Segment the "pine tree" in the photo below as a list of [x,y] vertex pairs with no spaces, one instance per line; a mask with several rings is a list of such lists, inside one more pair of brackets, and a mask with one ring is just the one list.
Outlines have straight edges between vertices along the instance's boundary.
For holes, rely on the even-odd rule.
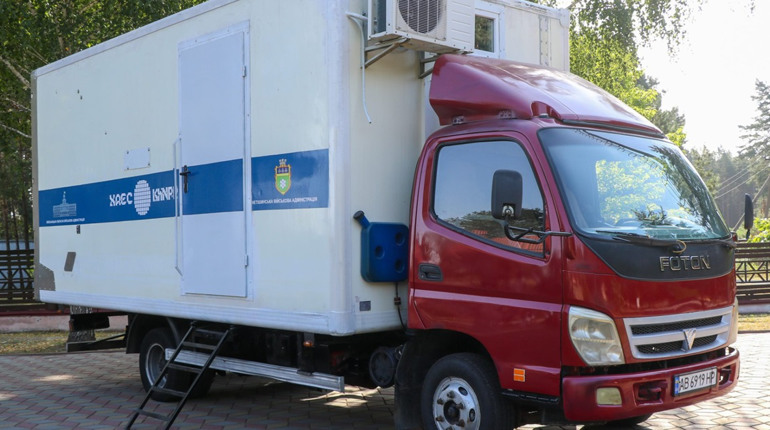
[[756,102],[758,113],[751,124],[740,126],[740,128],[744,133],[740,137],[748,143],[740,147],[740,155],[753,158],[770,156],[770,86],[764,82],[757,80],[755,83],[756,94],[752,96],[752,100]]

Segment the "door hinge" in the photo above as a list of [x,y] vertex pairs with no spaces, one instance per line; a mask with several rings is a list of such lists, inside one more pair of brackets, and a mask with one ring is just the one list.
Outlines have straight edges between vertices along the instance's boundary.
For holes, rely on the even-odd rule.
[[242,69],[242,76],[245,77],[247,76],[247,67],[245,64]]
[[245,255],[244,264],[245,267],[248,267],[249,263],[249,256],[247,255]]

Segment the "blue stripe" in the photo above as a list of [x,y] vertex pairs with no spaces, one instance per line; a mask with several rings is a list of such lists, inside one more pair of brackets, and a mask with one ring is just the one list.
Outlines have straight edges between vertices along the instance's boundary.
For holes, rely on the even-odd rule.
[[40,191],[38,201],[40,226],[98,223],[167,217],[173,217],[175,213],[174,202],[174,173],[170,171],[153,174],[95,183]]
[[[188,184],[188,192],[182,196],[183,207],[182,215],[187,215],[241,211],[243,210],[243,160],[232,160],[228,161],[189,167]],[[182,187],[182,181],[180,177],[180,187]]]
[[[127,178],[38,191],[38,208],[41,227],[63,225],[115,222],[170,217],[174,217],[178,190],[174,187],[178,171],[168,171]],[[263,156],[252,158],[252,210],[266,210],[328,207],[329,191],[329,170],[328,149]],[[223,162],[193,166],[189,166],[188,191],[182,198],[183,204],[182,213],[186,215],[237,211],[243,211],[243,164],[240,159]],[[287,180],[288,187],[279,188],[279,179]],[[282,176],[276,177],[276,167],[281,166],[281,160],[285,166],[280,169]]]
[[[272,155],[253,158],[252,163],[252,210],[260,210],[307,208],[317,208],[328,207],[329,185],[329,170],[328,149]],[[281,178],[276,178],[276,167],[280,167],[282,159],[285,166],[290,166],[290,187],[282,194],[277,183]]]

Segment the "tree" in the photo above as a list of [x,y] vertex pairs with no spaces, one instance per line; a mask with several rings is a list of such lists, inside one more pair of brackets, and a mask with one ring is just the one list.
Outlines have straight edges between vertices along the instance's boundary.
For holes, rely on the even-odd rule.
[[[693,10],[705,0],[575,0],[566,7],[571,11],[570,44],[570,67],[572,72],[603,88],[636,110],[661,129],[671,141],[681,146],[687,141],[684,131],[684,118],[676,109],[661,111],[662,94],[656,90],[657,81],[644,75],[638,56],[638,47],[657,39],[663,39],[674,53],[678,43],[686,33],[684,25]],[[541,0],[545,4],[555,6],[559,4],[559,0]]]
[[651,106],[655,113],[649,118],[673,143],[682,148],[686,142],[686,136],[684,132],[685,118],[683,114],[680,114],[678,108],[674,107],[668,110],[662,109],[662,105],[663,93],[657,91],[658,81],[654,78],[650,77],[646,75],[642,75],[637,84],[642,88],[655,91],[654,99]]
[[[31,100],[31,82],[29,76],[37,68],[201,2],[203,0],[56,0],[0,0],[0,222],[2,226],[1,233],[8,248],[14,240],[17,246],[30,247],[32,229]],[[69,341],[94,340],[93,329],[81,332],[71,332]],[[90,308],[72,307],[71,313],[90,313]]]
[[752,96],[752,100],[757,103],[757,109],[758,113],[751,124],[739,126],[744,133],[739,137],[748,142],[740,147],[739,151],[741,155],[751,158],[764,157],[770,156],[770,86],[760,80],[756,80],[755,85],[756,93]]
[[32,232],[31,121],[31,72],[39,67],[201,2],[203,0],[155,0],[151,1],[121,0],[2,0],[0,4],[0,224],[0,234],[9,246],[11,241],[29,244]]
[[[666,42],[671,52],[675,52],[679,42],[686,34],[685,24],[693,10],[703,4],[704,0],[573,0],[567,8],[572,12],[572,34],[593,34],[616,41],[624,50],[636,54],[639,44],[647,44],[653,40],[660,39]],[[550,4],[556,4],[555,0],[549,0]]]
[[755,94],[751,97],[757,107],[757,113],[751,124],[739,126],[743,133],[740,138],[747,143],[739,147],[739,153],[742,158],[753,161],[748,168],[751,172],[751,176],[762,183],[756,190],[755,201],[755,207],[759,209],[764,217],[768,217],[770,210],[770,183],[770,175],[768,171],[768,165],[770,161],[770,86],[763,81],[755,80]]
[[723,149],[713,151],[703,148],[696,150],[689,150],[685,148],[684,152],[704,180],[729,227],[736,227],[742,219],[744,208],[744,195],[748,194],[754,198],[758,216],[766,214],[765,210],[770,210],[770,202],[767,198],[770,183],[766,183],[770,170],[770,163],[757,163],[745,157],[735,155]]

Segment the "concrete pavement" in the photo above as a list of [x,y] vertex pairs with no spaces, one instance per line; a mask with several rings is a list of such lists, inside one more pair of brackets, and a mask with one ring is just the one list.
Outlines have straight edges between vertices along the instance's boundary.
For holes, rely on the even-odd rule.
[[[0,429],[114,429],[123,427],[132,411],[142,401],[143,393],[138,374],[138,357],[120,352],[11,356],[0,356]],[[392,429],[393,389],[373,390],[350,387],[344,392],[326,392],[253,378],[230,375],[217,378],[207,398],[189,400],[173,428],[189,429]],[[770,333],[740,334],[737,346],[743,355],[739,385],[727,396],[696,405],[657,414],[637,429],[751,429],[770,430]],[[149,421],[134,428],[157,428],[158,421]],[[548,429],[542,426],[531,425],[524,429]],[[585,430],[603,428],[596,426],[585,426]]]

